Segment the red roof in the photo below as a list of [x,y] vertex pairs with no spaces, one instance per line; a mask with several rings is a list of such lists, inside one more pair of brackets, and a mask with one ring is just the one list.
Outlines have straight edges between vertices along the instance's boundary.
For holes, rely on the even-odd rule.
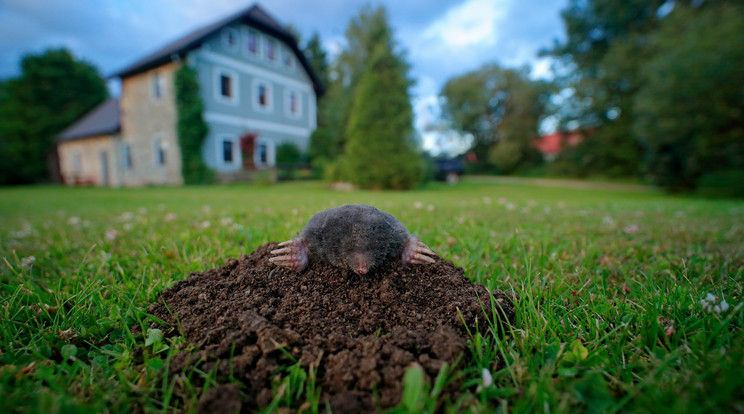
[[584,138],[585,134],[577,130],[567,132],[557,132],[547,135],[542,136],[534,141],[535,146],[542,154],[558,154],[568,147],[574,146],[581,142]]

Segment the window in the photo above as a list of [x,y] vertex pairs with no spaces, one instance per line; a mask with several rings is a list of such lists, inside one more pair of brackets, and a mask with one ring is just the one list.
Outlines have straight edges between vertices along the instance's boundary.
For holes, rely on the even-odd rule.
[[264,112],[269,112],[273,111],[273,88],[270,82],[258,79],[253,81],[253,106],[254,110]]
[[266,58],[272,62],[276,61],[276,54],[277,44],[275,40],[271,39],[267,39],[266,42]]
[[245,50],[250,54],[255,55],[259,55],[259,37],[258,32],[253,30],[249,29],[245,33]]
[[294,61],[293,59],[291,50],[284,49],[283,52],[283,61],[285,68],[290,69],[292,69],[294,65]]
[[216,68],[214,71],[214,97],[217,102],[221,103],[234,105],[238,104],[239,100],[238,92],[239,90],[237,73],[231,70],[220,68]]
[[275,151],[274,144],[273,140],[259,137],[256,141],[254,156],[254,162],[257,167],[269,167],[275,165]]
[[232,78],[225,74],[220,74],[220,92],[222,96],[228,98],[232,98],[233,93],[231,83]]
[[223,45],[226,49],[231,50],[235,50],[238,45],[238,34],[236,30],[231,28],[225,28],[222,33],[222,39]]
[[285,113],[288,117],[297,118],[301,117],[302,113],[302,103],[300,97],[300,93],[294,90],[289,89],[285,89],[284,97],[285,107]]
[[232,164],[234,160],[234,148],[233,141],[229,139],[223,139],[222,143],[222,147],[223,161],[227,164]]
[[72,161],[72,172],[74,173],[78,173],[78,174],[82,172],[82,158],[81,153],[77,152],[73,154]]
[[151,79],[151,97],[156,100],[158,100],[164,95],[165,81],[164,76],[158,72],[155,72]]
[[132,169],[133,166],[132,161],[131,148],[129,145],[125,145],[123,149],[124,159],[124,165],[126,169]]
[[159,138],[155,140],[154,146],[155,162],[157,166],[164,166],[166,163],[166,152],[167,146],[163,139]]
[[259,143],[257,154],[258,158],[258,163],[261,165],[266,165],[268,162],[268,146],[264,141],[263,143]]

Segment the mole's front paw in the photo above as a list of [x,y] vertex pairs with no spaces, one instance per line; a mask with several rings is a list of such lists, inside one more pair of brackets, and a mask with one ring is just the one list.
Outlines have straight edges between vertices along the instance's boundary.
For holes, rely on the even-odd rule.
[[402,262],[408,264],[420,264],[433,263],[436,261],[431,256],[436,254],[427,246],[417,238],[414,236],[409,236],[404,248],[402,255]]
[[275,255],[269,259],[270,262],[282,267],[288,268],[300,272],[304,270],[308,265],[309,260],[307,243],[303,238],[299,237],[297,238],[280,243],[278,246],[283,248],[272,250],[270,254]]

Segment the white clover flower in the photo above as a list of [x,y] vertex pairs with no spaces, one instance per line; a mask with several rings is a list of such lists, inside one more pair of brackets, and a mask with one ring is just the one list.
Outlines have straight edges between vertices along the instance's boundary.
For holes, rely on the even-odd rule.
[[21,259],[22,268],[23,267],[28,268],[32,266],[35,262],[36,260],[35,256],[32,255],[32,256],[25,257]]
[[113,229],[110,229],[106,231],[105,235],[106,239],[111,240],[115,240],[118,234],[118,231]]
[[293,210],[292,208],[291,214],[296,216],[299,212],[298,213],[298,209],[294,208]]
[[129,221],[133,219],[134,217],[134,213],[130,212],[123,212],[119,219],[122,221]]
[[490,197],[486,196],[482,197],[482,203],[489,205],[492,201]]
[[81,221],[81,219],[80,218],[76,216],[73,216],[69,218],[68,217],[67,224],[72,226],[76,226],[80,225]]
[[512,211],[516,209],[516,206],[512,203],[507,203],[505,207],[507,211]]
[[212,211],[211,206],[209,205],[205,205],[202,207],[202,211],[206,214],[210,214]]
[[423,208],[423,203],[421,201],[417,201],[413,203],[414,208],[419,209]]
[[148,211],[146,207],[141,207],[138,209],[138,213],[142,215],[146,215]]
[[164,220],[166,222],[171,222],[177,219],[177,215],[174,213],[170,212],[165,215]]
[[432,212],[435,210],[435,206],[433,204],[429,204],[428,206],[427,204],[427,211]]
[[482,372],[482,379],[483,385],[484,387],[488,387],[492,385],[493,383],[493,379],[492,375],[488,369],[483,367]]
[[497,201],[499,203],[497,204],[503,205],[505,204],[507,200],[503,197],[499,197]]
[[128,231],[132,230],[133,226],[131,223],[126,223],[123,225],[123,229],[126,231]]
[[229,217],[224,217],[220,219],[220,225],[224,227],[227,227],[233,224],[233,219]]
[[23,223],[21,230],[12,233],[12,237],[20,239],[25,238],[29,236],[33,233],[33,227],[28,223]]
[[566,207],[566,203],[564,201],[560,201],[557,203],[557,207],[561,209],[562,209]]
[[633,234],[638,232],[639,230],[639,226],[635,224],[631,224],[631,225],[625,227],[623,230],[626,234]]
[[206,229],[210,227],[211,225],[210,221],[208,220],[204,220],[206,221],[201,222],[199,226],[203,229]]
[[717,297],[710,293],[707,293],[705,297],[699,302],[701,306],[706,312],[711,313],[715,313],[719,314],[728,311],[730,305],[722,298],[719,302]]

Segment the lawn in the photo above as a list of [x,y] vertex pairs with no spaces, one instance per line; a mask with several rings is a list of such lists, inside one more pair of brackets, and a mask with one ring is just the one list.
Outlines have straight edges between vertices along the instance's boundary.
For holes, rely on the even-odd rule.
[[[744,412],[744,301],[744,202],[676,197],[650,192],[568,188],[466,181],[455,187],[436,184],[411,192],[335,192],[313,182],[258,186],[116,189],[38,187],[0,189],[0,313],[0,412],[112,412],[194,410],[201,390],[190,386],[190,376],[167,377],[169,358],[184,340],[162,340],[156,335],[132,335],[130,327],[149,324],[145,309],[161,291],[194,272],[216,267],[267,242],[285,240],[295,235],[314,212],[345,203],[368,203],[392,213],[442,257],[462,266],[471,280],[494,288],[515,290],[520,296],[515,327],[502,341],[492,335],[472,337],[465,366],[450,375],[461,378],[465,392],[455,401],[443,400],[425,384],[407,394],[407,407],[435,403],[446,410],[541,412]],[[293,408],[301,407],[305,396],[290,401]],[[326,409],[311,403],[309,411]]]

